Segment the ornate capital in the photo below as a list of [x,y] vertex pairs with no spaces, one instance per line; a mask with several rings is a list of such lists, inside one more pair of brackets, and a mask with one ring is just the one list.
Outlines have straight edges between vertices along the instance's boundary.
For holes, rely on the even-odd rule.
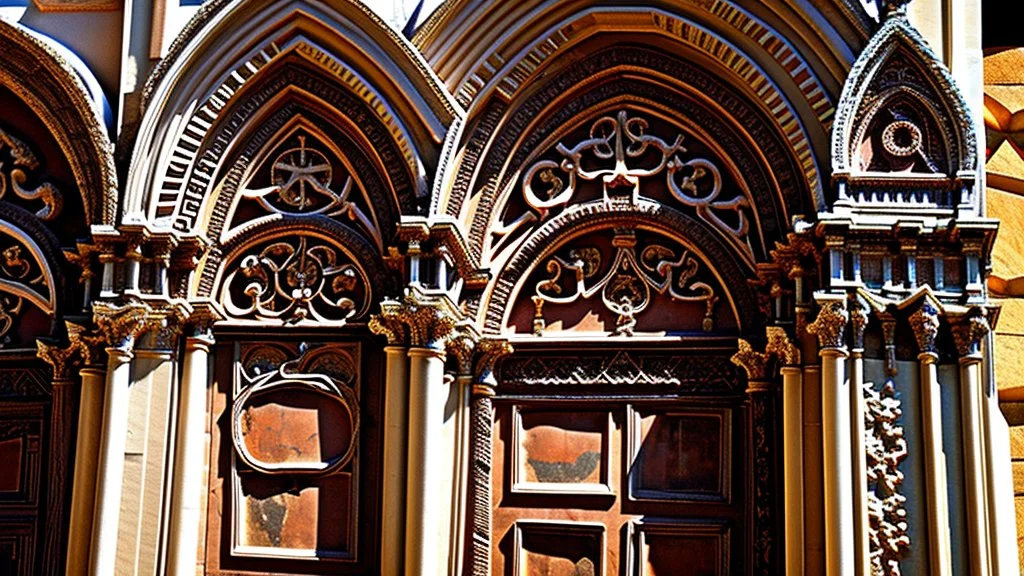
[[154,309],[146,315],[142,334],[146,335],[143,345],[137,347],[152,350],[176,350],[179,338],[183,332],[189,316],[183,309],[173,306],[169,306]]
[[448,351],[456,358],[459,368],[458,375],[461,377],[472,377],[473,373],[473,359],[480,337],[475,327],[468,321],[463,321],[457,325],[453,334],[448,343]]
[[910,316],[908,320],[915,336],[920,353],[936,354],[936,340],[940,325],[939,311],[932,303],[926,300],[922,303],[921,307]]
[[896,363],[896,353],[895,338],[896,320],[890,313],[878,314],[882,325],[885,349],[886,350],[885,367],[887,376],[891,378],[897,374]]
[[849,320],[849,313],[844,300],[828,300],[821,303],[821,308],[815,321],[807,326],[808,333],[816,335],[821,348],[830,348],[837,349],[843,347],[843,339],[845,326]]
[[768,363],[769,355],[755,350],[747,340],[739,338],[738,343],[739,351],[731,357],[732,363],[744,369],[747,375],[749,382],[758,382],[765,381],[768,376]]
[[507,340],[487,337],[481,339],[477,345],[478,354],[474,374],[474,380],[476,384],[483,385],[489,388],[493,388],[497,384],[494,370],[500,360],[514,352],[512,345]]
[[980,314],[972,315],[967,317],[953,325],[952,330],[953,335],[959,354],[962,358],[975,357],[980,357],[980,347],[982,339],[989,333],[990,327],[984,312]]
[[99,350],[97,349],[98,337],[88,335],[85,327],[71,322],[65,322],[67,329],[69,344],[65,348],[38,338],[37,343],[37,356],[49,364],[53,370],[53,376],[55,380],[66,380],[71,378],[73,368],[82,365],[88,365],[93,363],[99,358]]
[[429,348],[435,350],[444,350],[448,341],[454,333],[460,314],[448,300],[443,298],[428,298],[418,295],[407,295],[402,301],[388,300],[381,303],[381,312],[371,318],[370,327],[374,332],[389,337],[389,342],[397,343],[400,337],[407,331],[410,346]]
[[99,334],[108,347],[129,350],[134,346],[135,339],[145,332],[148,326],[147,319],[152,312],[150,306],[137,302],[133,302],[120,306],[106,302],[93,302],[93,317]]
[[782,366],[799,366],[801,363],[801,356],[799,348],[791,341],[785,330],[781,327],[770,326],[766,328],[767,342],[765,350],[766,354],[776,356]]

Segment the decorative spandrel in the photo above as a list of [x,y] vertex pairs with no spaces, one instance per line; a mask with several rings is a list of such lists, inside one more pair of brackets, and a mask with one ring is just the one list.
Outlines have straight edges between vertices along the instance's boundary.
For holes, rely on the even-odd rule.
[[493,260],[498,260],[539,226],[574,205],[595,201],[622,202],[655,201],[694,215],[722,236],[751,264],[755,261],[752,241],[760,245],[761,240],[749,238],[751,219],[757,218],[748,195],[741,183],[714,149],[687,130],[654,115],[622,110],[602,116],[573,130],[525,169],[500,216],[492,226],[485,252]]
[[372,285],[364,271],[344,248],[316,235],[295,231],[252,246],[228,263],[221,289],[220,300],[229,318],[240,320],[270,321],[290,325],[309,323],[340,325],[365,316],[372,300]]
[[522,285],[519,298],[512,310],[509,323],[516,332],[542,334],[566,331],[631,336],[640,333],[650,334],[688,332],[703,333],[736,327],[736,319],[719,305],[721,288],[708,267],[693,250],[667,237],[641,230],[618,228],[590,233],[570,241],[542,260]]
[[321,216],[337,219],[353,226],[375,243],[379,249],[382,245],[382,240],[371,203],[366,196],[356,171],[347,161],[345,155],[312,127],[301,122],[270,146],[244,180],[227,220],[230,224],[226,229],[225,239],[229,239],[242,230],[277,217],[302,217]]

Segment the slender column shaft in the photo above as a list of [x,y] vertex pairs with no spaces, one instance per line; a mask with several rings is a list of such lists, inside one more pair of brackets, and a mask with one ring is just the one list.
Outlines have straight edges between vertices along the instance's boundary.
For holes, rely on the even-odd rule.
[[386,381],[384,425],[383,476],[382,557],[382,575],[387,576],[397,576],[403,573],[405,541],[406,464],[408,431],[407,425],[408,419],[409,360],[407,350],[404,346],[385,346],[386,362]]
[[452,485],[452,515],[450,535],[452,546],[452,552],[449,573],[462,575],[466,548],[466,512],[469,450],[470,434],[469,416],[471,399],[472,374],[460,374],[455,382],[458,405],[456,409],[454,426],[456,435],[454,481]]
[[70,437],[74,403],[74,381],[63,377],[53,380],[52,387],[50,428],[51,466],[49,473],[43,560],[41,568],[43,574],[59,574],[63,558],[61,541],[65,525],[62,516],[68,474]]
[[967,510],[970,574],[975,575],[989,574],[990,561],[989,557],[988,526],[985,502],[985,493],[984,464],[981,427],[980,386],[980,365],[981,359],[980,354],[962,357],[960,361],[961,401],[961,411],[964,452],[964,465],[967,502]]
[[930,573],[936,576],[948,576],[951,572],[951,554],[949,534],[950,530],[947,497],[948,497],[946,465],[942,442],[941,394],[937,374],[938,355],[932,352],[919,353],[921,397],[925,451],[924,466],[926,475]]
[[855,569],[853,495],[850,433],[850,404],[845,377],[846,351],[834,348],[823,348],[820,353],[822,364],[822,405],[823,451],[825,487],[826,573],[830,576],[853,576]]
[[129,388],[131,381],[131,362],[133,355],[129,350],[130,346],[125,348],[117,347],[107,347],[108,364],[96,488],[95,513],[93,521],[92,550],[90,574],[94,576],[112,576],[115,571],[119,516],[129,409]]
[[172,503],[167,571],[169,575],[190,576],[196,574],[197,552],[202,511],[203,471],[206,458],[205,441],[209,376],[209,355],[213,340],[211,336],[205,334],[186,337],[183,361],[183,371],[180,390],[176,449],[174,459],[175,464],[171,499]]
[[409,350],[409,416],[405,559],[405,574],[409,576],[445,573],[447,557],[447,518],[449,511],[445,510],[436,494],[443,478],[444,447],[440,443],[443,411],[446,397],[444,387],[444,352],[424,347],[414,347]]
[[855,574],[870,574],[870,554],[868,534],[869,526],[867,496],[866,456],[865,433],[865,403],[863,391],[863,350],[855,348],[851,350],[849,364],[849,385],[851,416],[851,434],[854,505],[854,548],[856,567]]
[[783,380],[783,431],[785,510],[785,560],[787,576],[802,576],[804,572],[804,538],[803,441],[803,407],[802,370],[796,366],[786,366],[781,369]]
[[96,367],[87,367],[80,371],[81,381],[72,495],[70,511],[66,572],[68,576],[84,576],[88,573],[91,537],[93,522],[99,448],[101,440],[106,373],[104,369]]

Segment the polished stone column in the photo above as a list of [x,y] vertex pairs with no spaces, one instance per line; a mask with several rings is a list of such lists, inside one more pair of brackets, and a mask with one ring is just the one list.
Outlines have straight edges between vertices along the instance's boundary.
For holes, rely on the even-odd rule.
[[185,340],[180,391],[178,401],[178,419],[171,499],[171,511],[167,561],[167,575],[192,576],[196,573],[197,556],[202,520],[202,507],[204,485],[203,476],[207,456],[206,443],[207,398],[210,380],[209,367],[210,353],[214,340],[210,327],[211,322],[203,320],[194,325],[192,332]]
[[72,495],[68,537],[67,576],[83,576],[87,574],[90,563],[90,552],[100,444],[101,440],[106,374],[106,368],[101,366],[86,366],[80,370],[81,380]]
[[922,415],[925,451],[924,456],[924,466],[926,481],[926,504],[927,508],[930,573],[936,576],[948,576],[951,572],[951,552],[948,502],[947,469],[943,450],[941,392],[937,374],[938,355],[935,342],[940,324],[937,308],[930,301],[925,301],[919,309],[908,318],[918,344]]
[[119,521],[129,409],[129,387],[131,383],[131,364],[135,340],[142,330],[147,309],[140,306],[117,307],[101,303],[94,303],[94,318],[108,345],[106,349],[108,358],[105,388],[102,429],[99,447],[95,503],[89,573],[93,576],[107,576],[115,574]]
[[777,357],[782,377],[782,423],[783,477],[784,493],[785,575],[790,576],[802,576],[804,572],[804,480],[803,453],[804,449],[803,428],[803,375],[800,350],[789,338],[782,328],[767,328],[768,342],[765,351]]
[[384,433],[382,455],[383,476],[382,487],[381,574],[398,575],[404,573],[406,472],[408,429],[408,371],[409,367],[407,331],[395,308],[385,304],[383,312],[371,319],[369,327],[376,334],[386,336],[388,343],[384,350],[386,356],[384,402]]
[[990,573],[990,566],[987,512],[985,499],[984,454],[981,408],[983,393],[981,386],[981,342],[990,330],[985,315],[972,315],[953,326],[953,335],[959,352],[961,416],[964,462],[967,520],[968,547],[970,574],[976,576]]
[[863,367],[864,335],[869,320],[867,304],[859,298],[854,297],[849,300],[852,345],[850,349],[848,389],[850,396],[851,420],[851,460],[853,473],[854,515],[854,534],[855,574],[870,574],[869,522],[868,511],[865,429],[864,371]]
[[850,398],[846,376],[846,359],[848,354],[844,342],[844,333],[849,317],[844,300],[822,298],[819,302],[821,308],[816,320],[807,327],[808,332],[816,335],[819,341],[821,362],[822,416],[824,487],[826,575],[831,576],[853,576],[855,572],[855,537],[853,497],[853,475],[851,453]]

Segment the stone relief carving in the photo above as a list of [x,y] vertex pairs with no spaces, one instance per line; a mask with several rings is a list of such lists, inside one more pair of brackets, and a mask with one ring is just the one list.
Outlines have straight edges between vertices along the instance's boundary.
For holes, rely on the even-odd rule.
[[953,325],[952,332],[959,355],[963,358],[974,356],[980,358],[980,347],[983,340],[991,329],[983,310],[980,314],[973,315]]
[[[301,127],[293,130],[257,168],[247,184],[239,191],[240,199],[253,201],[270,215],[297,216],[321,216],[344,219],[356,223],[368,237],[372,238],[379,250],[382,246],[381,232],[375,222],[371,204],[366,198],[352,167],[348,166],[341,153],[332,146],[324,144],[303,121]],[[227,234],[232,237],[239,230],[253,225],[252,221],[240,217],[243,213],[249,217],[244,205],[237,203],[229,220],[233,226]]]
[[601,182],[605,201],[636,202],[640,195],[641,178],[664,176],[664,183],[672,198],[684,205],[695,209],[698,216],[732,241],[750,258],[754,256],[747,237],[749,229],[748,214],[750,202],[743,193],[723,199],[723,184],[721,172],[712,161],[702,158],[682,159],[688,150],[683,145],[684,136],[678,133],[670,142],[649,132],[651,128],[647,119],[637,116],[630,118],[626,110],[621,110],[614,116],[604,116],[592,123],[587,137],[573,145],[558,143],[555,148],[562,160],[541,159],[527,168],[521,181],[523,199],[530,209],[511,221],[497,224],[492,230],[494,251],[499,253],[522,228],[531,229],[544,222],[555,212],[582,198],[578,192],[583,181]]
[[891,380],[887,380],[880,390],[876,390],[872,383],[866,382],[863,387],[865,397],[866,459],[868,486],[868,506],[870,549],[870,561],[873,575],[884,576],[897,576],[901,574],[899,563],[910,545],[907,520],[906,498],[898,492],[905,476],[899,469],[899,465],[907,456],[907,444],[898,421],[902,414],[901,402],[897,397]]
[[695,278],[700,268],[700,263],[688,250],[670,248],[663,244],[651,243],[639,248],[635,232],[629,229],[616,229],[611,245],[616,249],[613,261],[604,274],[599,274],[603,268],[601,252],[597,247],[583,246],[570,250],[566,257],[554,255],[545,264],[549,277],[536,283],[533,299],[535,306],[534,330],[543,329],[545,322],[543,310],[545,304],[568,304],[600,294],[600,301],[606,309],[618,316],[613,335],[632,336],[637,324],[637,316],[644,312],[652,300],[652,292],[666,296],[671,300],[683,302],[704,302],[705,313],[702,325],[704,332],[714,329],[714,311],[718,298],[713,287]]
[[363,316],[369,308],[372,298],[372,286],[362,269],[340,248],[312,235],[299,235],[278,238],[254,249],[240,259],[237,268],[228,273],[222,287],[221,302],[228,316],[237,319],[274,320],[293,325],[305,321],[340,324]]
[[918,345],[919,351],[923,354],[936,354],[937,350],[936,345],[936,341],[941,323],[938,310],[934,304],[926,300],[922,304],[908,319]]
[[40,166],[40,162],[27,144],[0,128],[0,151],[7,149],[11,159],[10,168],[0,159],[0,200],[4,199],[9,189],[17,197],[28,202],[40,201],[44,206],[36,210],[35,215],[42,220],[49,221],[57,217],[60,213],[63,203],[63,197],[57,188],[49,182],[44,182],[33,189],[22,187],[29,179],[29,172],[37,170]]
[[821,303],[821,308],[815,321],[807,326],[807,331],[817,336],[821,348],[842,348],[844,344],[844,332],[850,316],[844,301],[840,300],[832,300]]

